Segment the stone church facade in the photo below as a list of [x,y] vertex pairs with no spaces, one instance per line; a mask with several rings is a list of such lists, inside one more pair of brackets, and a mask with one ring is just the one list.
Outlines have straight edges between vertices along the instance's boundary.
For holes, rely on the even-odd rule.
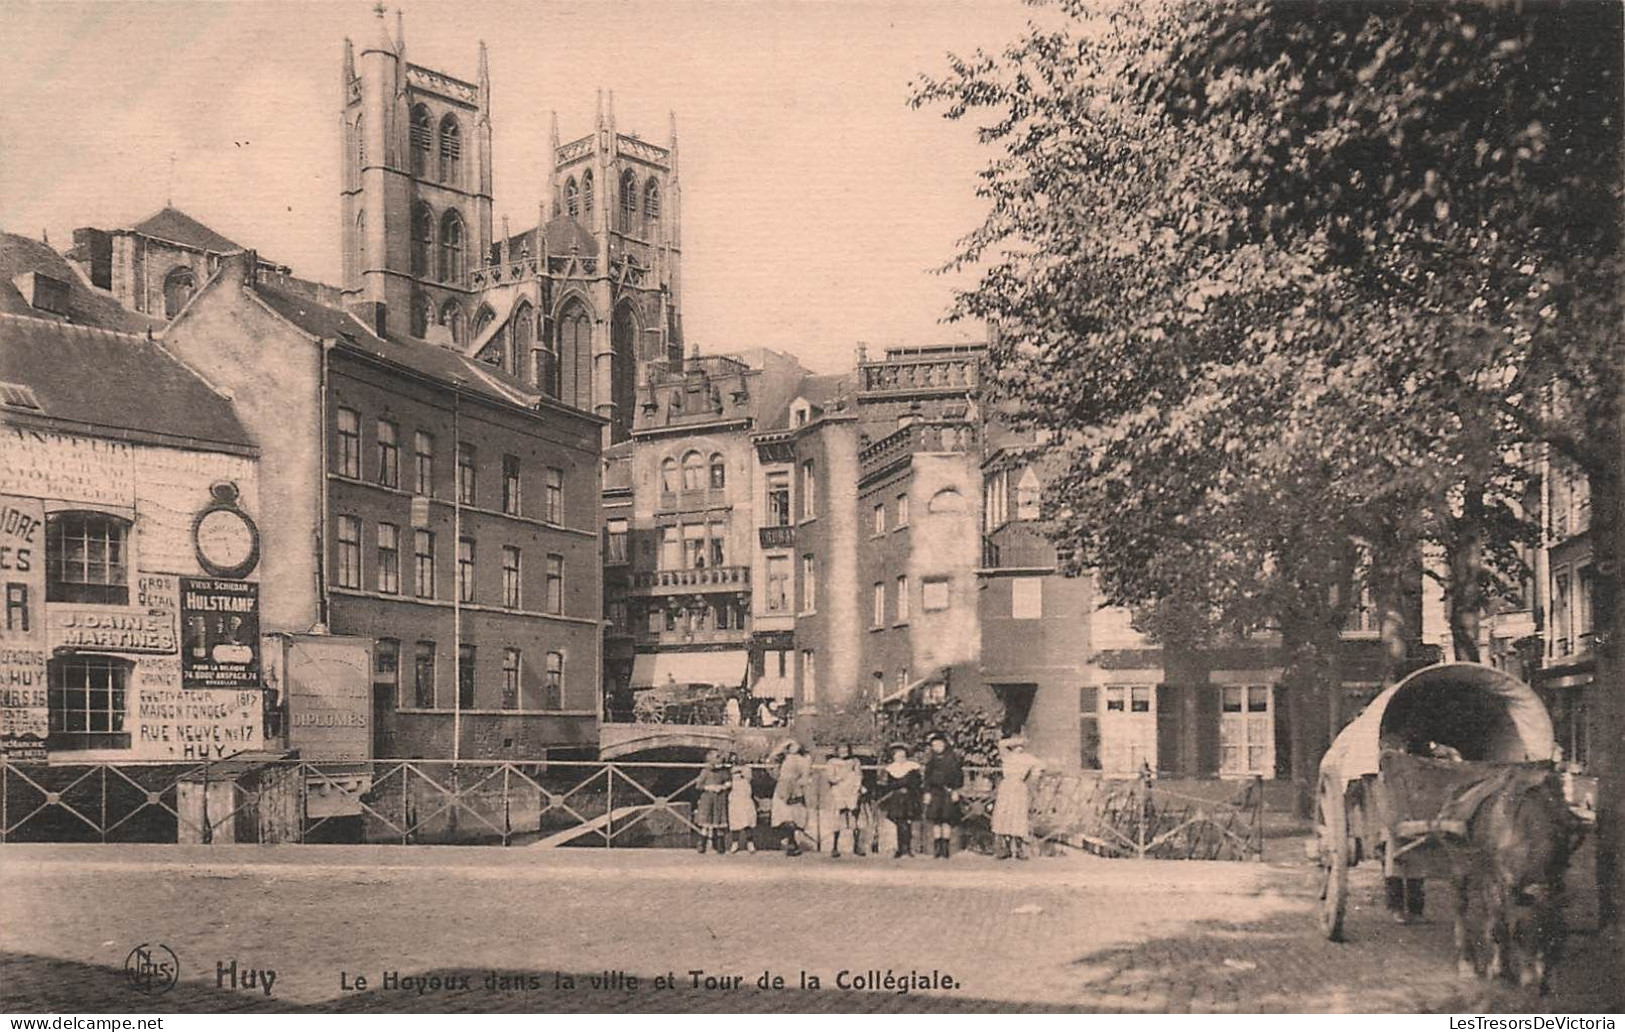
[[592,132],[561,142],[556,113],[552,118],[546,191],[538,201],[536,225],[518,232],[493,226],[491,83],[484,45],[473,82],[410,63],[399,13],[393,37],[380,15],[377,38],[359,48],[346,39],[342,74],[342,202],[343,292],[347,305],[372,309],[374,324],[393,334],[408,335],[452,347],[534,385],[541,393],[606,419],[606,444],[629,438],[646,365],[682,359],[680,192],[675,117],[663,147],[617,129],[612,96],[600,99]]

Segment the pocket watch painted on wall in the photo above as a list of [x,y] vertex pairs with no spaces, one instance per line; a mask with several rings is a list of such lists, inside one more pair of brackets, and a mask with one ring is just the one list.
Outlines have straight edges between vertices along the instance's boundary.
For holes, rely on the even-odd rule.
[[257,566],[260,546],[258,529],[252,520],[237,507],[238,489],[234,483],[220,482],[211,487],[212,503],[194,519],[193,531],[196,554],[201,566],[212,576],[235,579],[244,577]]

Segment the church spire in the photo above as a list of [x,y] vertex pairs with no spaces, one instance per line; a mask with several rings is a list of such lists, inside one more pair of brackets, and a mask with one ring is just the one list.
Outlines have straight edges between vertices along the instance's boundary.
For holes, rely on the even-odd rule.
[[669,115],[669,129],[668,146],[671,171],[675,173],[678,168],[678,143],[677,120],[675,110],[670,110]]
[[478,72],[477,83],[480,100],[480,121],[489,122],[489,111],[491,96],[488,53],[485,41],[479,40],[478,60]]

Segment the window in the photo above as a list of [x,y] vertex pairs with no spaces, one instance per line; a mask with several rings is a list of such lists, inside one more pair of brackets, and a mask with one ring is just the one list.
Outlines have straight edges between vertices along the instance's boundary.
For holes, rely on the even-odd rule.
[[872,521],[872,533],[876,535],[884,534],[886,529],[886,507],[883,501],[876,504],[873,508]]
[[908,501],[909,503],[908,494],[899,494],[896,498],[896,519],[895,526],[899,528],[908,525],[909,514]]
[[1128,774],[1140,772],[1145,766],[1156,767],[1156,720],[1154,710],[1152,686],[1105,686],[1101,691],[1100,738],[1100,760],[1102,769],[1109,773]]
[[712,566],[728,566],[728,527],[723,523],[711,523],[710,528],[710,543],[712,543]]
[[360,521],[358,517],[342,514],[337,521],[337,548],[336,581],[338,587],[356,589],[361,586],[361,566]]
[[440,224],[440,243],[438,277],[441,282],[448,283],[461,284],[464,275],[463,262],[463,222],[459,213],[454,209],[445,212],[442,216]]
[[561,614],[563,610],[562,600],[564,559],[561,555],[549,554],[546,559],[546,612],[553,614]]
[[807,460],[802,463],[802,515],[804,519],[813,517],[817,510],[817,485],[815,467],[813,461]]
[[783,556],[770,556],[767,560],[767,586],[766,609],[775,612],[785,612],[789,610],[790,558]]
[[706,566],[708,530],[704,524],[689,524],[682,527],[685,567],[689,569],[701,569]]
[[1008,521],[1007,472],[1002,469],[987,475],[984,479],[984,519],[985,529],[992,530],[1001,526]]
[[458,689],[458,708],[463,709],[471,709],[475,707],[476,661],[476,647],[467,643],[459,645],[457,677]]
[[908,621],[910,610],[910,601],[907,576],[897,576],[895,584],[896,590],[896,622],[901,624]]
[[346,408],[339,408],[336,413],[336,438],[337,454],[335,464],[339,475],[355,479],[360,479],[360,454],[361,450],[358,413],[354,410]]
[[635,175],[629,170],[622,174],[620,181],[620,210],[619,229],[624,233],[631,233],[635,227],[638,203],[638,188]]
[[661,209],[661,203],[659,187],[655,179],[651,177],[644,186],[643,205],[645,226],[644,233],[647,238],[653,238],[658,232]]
[[502,509],[505,514],[516,515],[520,513],[522,503],[520,461],[518,457],[513,455],[504,455],[502,459]]
[[464,341],[464,315],[460,304],[454,300],[445,302],[440,311],[439,318],[439,324],[447,329],[452,343],[461,345]]
[[705,462],[698,452],[691,451],[684,456],[682,468],[682,486],[684,491],[697,491],[705,488],[706,478]]
[[802,662],[802,703],[809,706],[815,704],[817,699],[817,683],[815,653],[811,650],[803,650],[801,654]]
[[30,632],[29,610],[29,586],[25,583],[7,583],[5,598],[5,629],[9,632]]
[[564,188],[564,203],[566,215],[573,218],[580,215],[580,192],[574,177],[570,177],[566,181]]
[[474,446],[467,444],[459,444],[457,452],[457,479],[458,499],[460,504],[471,506],[476,505],[476,458]]
[[165,278],[163,288],[165,318],[174,318],[191,298],[196,289],[195,276],[191,269],[183,266],[172,270]]
[[416,431],[414,435],[415,485],[416,493],[430,498],[434,497],[434,436],[424,431]]
[[594,178],[591,168],[582,173],[581,188],[581,208],[583,215],[589,218],[593,214],[595,201]]
[[548,523],[563,524],[564,489],[564,472],[561,468],[548,467],[545,474],[544,518]]
[[1017,482],[1016,493],[1016,519],[1026,521],[1040,519],[1042,489],[1038,476],[1030,466],[1022,471]]
[[124,748],[130,744],[124,729],[125,703],[132,663],[118,658],[94,655],[70,655],[49,660],[47,668],[50,749]]
[[1013,619],[1040,619],[1042,615],[1042,577],[1019,577],[1011,580],[1011,614]]
[[805,613],[811,613],[816,611],[817,586],[816,565],[816,559],[814,555],[809,554],[802,557],[802,596],[800,610]]
[[129,521],[113,515],[89,511],[52,513],[47,518],[47,578],[46,601],[128,605],[128,570],[127,541]]
[[[411,272],[414,277],[425,278],[430,275],[430,257],[433,246],[434,213],[428,204],[419,202],[413,209],[411,229]],[[425,321],[424,334],[427,329],[427,321]]]
[[767,496],[769,515],[769,526],[790,526],[793,522],[791,513],[789,475],[781,472],[769,474],[767,480]]
[[512,609],[520,608],[522,600],[522,577],[521,552],[518,547],[504,546],[502,550],[502,603],[504,607]]
[[416,645],[414,665],[414,706],[420,709],[432,709],[436,707],[436,644],[431,641],[419,641]]
[[400,587],[399,527],[389,523],[379,523],[377,530],[377,561],[376,565],[377,589],[380,593],[399,594]]
[[714,490],[723,490],[726,486],[726,467],[724,457],[721,453],[710,456],[710,487]]
[[606,562],[619,564],[629,562],[629,523],[624,518],[606,521]]
[[414,591],[416,596],[422,598],[434,598],[436,593],[435,574],[435,536],[433,532],[424,530],[417,530],[414,535],[415,569]]
[[385,709],[396,709],[399,705],[399,640],[384,638],[375,641],[373,680],[375,706]]
[[1274,731],[1271,704],[1271,690],[1269,686],[1249,686],[1225,685],[1220,687],[1221,698],[1220,749],[1220,773],[1228,775],[1274,775]]
[[377,423],[377,481],[380,485],[396,489],[399,485],[399,460],[398,429],[394,423],[380,419]]
[[872,604],[871,627],[878,628],[883,626],[885,621],[886,597],[884,582],[874,582],[872,589]]
[[1572,576],[1566,568],[1553,572],[1553,586],[1551,602],[1551,631],[1553,656],[1568,656],[1574,649],[1572,630]]
[[675,570],[683,568],[682,548],[679,528],[672,526],[668,526],[661,529],[661,540],[659,562],[659,570]]
[[520,696],[520,680],[522,660],[520,650],[515,648],[505,648],[503,656],[501,708],[505,710],[518,709]]
[[546,667],[544,708],[554,710],[562,708],[564,684],[564,653],[556,651],[549,651],[546,656]]
[[457,575],[458,598],[461,602],[473,603],[475,594],[475,566],[476,544],[473,539],[464,537],[458,540]]
[[667,458],[661,463],[661,491],[668,495],[675,494],[678,486],[678,468],[675,459]]
[[440,162],[439,177],[441,182],[455,184],[460,182],[461,137],[459,124],[455,117],[449,114],[443,118],[440,125],[439,142],[439,154]]
[[949,588],[949,580],[944,577],[924,578],[922,585],[922,609],[926,612],[942,611],[949,608],[950,593]]
[[410,163],[412,176],[421,177],[427,174],[433,134],[431,119],[427,106],[419,104],[412,109],[410,132]]

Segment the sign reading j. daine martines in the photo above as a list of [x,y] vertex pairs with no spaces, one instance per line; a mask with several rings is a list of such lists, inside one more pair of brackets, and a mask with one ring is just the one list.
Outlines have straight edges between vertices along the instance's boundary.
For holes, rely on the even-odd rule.
[[181,578],[181,616],[183,640],[181,660],[184,687],[244,687],[257,685],[259,681],[259,642],[258,585],[252,582],[205,578]]

